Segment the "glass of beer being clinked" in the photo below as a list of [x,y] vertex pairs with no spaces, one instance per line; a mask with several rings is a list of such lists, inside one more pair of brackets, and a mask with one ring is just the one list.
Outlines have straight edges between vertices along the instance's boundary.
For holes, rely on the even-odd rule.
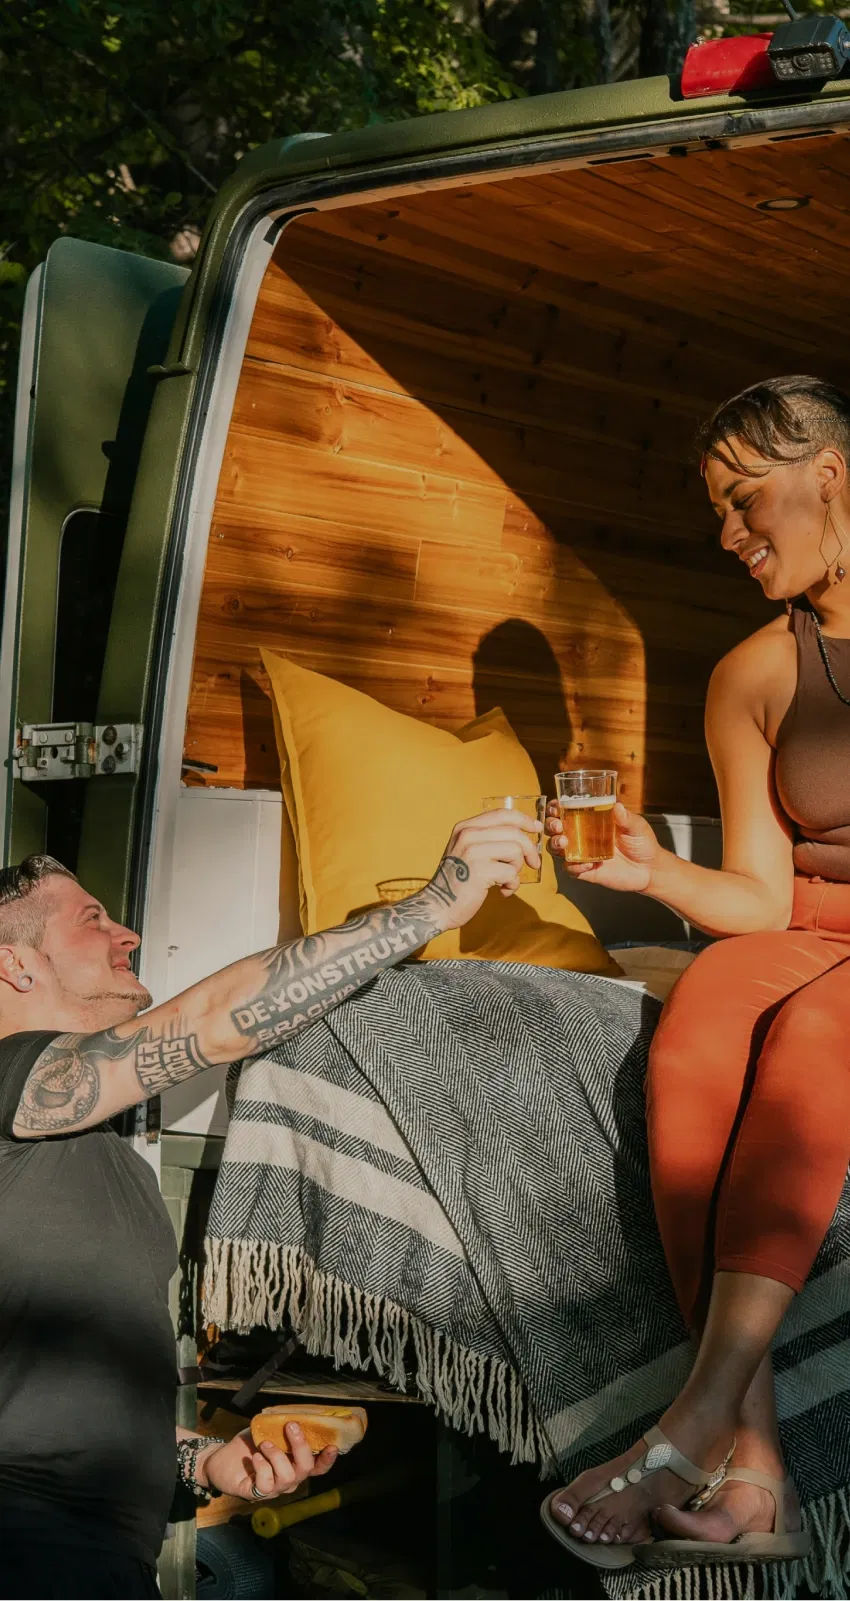
[[[482,801],[483,811],[489,811],[506,809],[519,811],[543,824],[545,823],[547,797],[543,795],[503,795],[486,797]],[[542,856],[540,863],[535,869],[524,863],[519,874],[519,881],[521,885],[537,883],[541,882]],[[543,836],[532,836],[532,841],[536,848],[542,852]]]
[[569,864],[596,863],[612,858],[614,854],[614,829],[613,810],[617,796],[617,771],[608,769],[573,769],[555,774],[564,838],[564,861]]

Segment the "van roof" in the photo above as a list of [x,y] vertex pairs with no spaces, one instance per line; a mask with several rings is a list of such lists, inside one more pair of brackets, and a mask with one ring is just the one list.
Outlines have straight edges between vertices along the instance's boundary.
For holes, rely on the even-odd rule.
[[758,129],[765,122],[793,111],[804,122],[850,119],[850,82],[842,79],[806,90],[772,89],[744,95],[724,95],[685,100],[673,94],[670,79],[666,76],[625,81],[533,97],[524,97],[464,110],[383,123],[323,138],[279,138],[247,154],[232,181],[252,179],[261,172],[292,175],[343,170],[354,165],[396,162],[502,144],[617,129],[647,130],[654,124],[696,124],[719,112],[728,138]]
[[170,361],[193,364],[217,295],[218,278],[227,258],[237,256],[250,219],[310,208],[323,200],[432,183],[468,182],[539,163],[600,163],[643,155],[686,155],[689,149],[721,146],[740,139],[782,139],[835,131],[850,120],[850,80],[836,80],[806,91],[777,88],[755,93],[682,100],[667,76],[590,87],[369,126],[344,133],[280,137],[247,153],[216,196],[174,330]]

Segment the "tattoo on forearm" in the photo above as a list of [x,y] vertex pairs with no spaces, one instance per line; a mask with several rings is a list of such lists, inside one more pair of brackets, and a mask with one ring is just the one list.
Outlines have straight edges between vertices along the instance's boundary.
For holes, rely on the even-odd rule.
[[[442,931],[444,910],[457,900],[456,886],[468,880],[469,869],[460,857],[446,856],[426,889],[397,905],[376,907],[336,929],[279,946],[247,962],[248,972],[261,975],[261,987],[252,996],[246,976],[247,998],[230,1012],[230,1023],[244,1041],[244,1056],[254,1054],[314,1022],[387,969],[397,964]],[[149,1098],[229,1057],[229,1051],[210,1058],[178,1015],[165,1026],[141,1026],[125,1037],[112,1028],[96,1034],[59,1035],[42,1053],[27,1079],[15,1119],[18,1129],[36,1134],[62,1133],[93,1121],[93,1113],[103,1118],[141,1098]]]
[[449,905],[456,901],[455,883],[466,883],[471,873],[465,862],[460,858],[448,855],[441,862],[434,877],[422,895],[443,905]]
[[399,904],[376,908],[336,929],[271,950],[264,956],[267,978],[260,992],[231,1013],[233,1024],[246,1039],[246,1054],[273,1045],[276,1041],[316,1021],[387,968],[395,965],[442,931],[438,910],[457,900],[455,885],[467,881],[470,871],[461,858],[445,857],[433,879],[421,893]]

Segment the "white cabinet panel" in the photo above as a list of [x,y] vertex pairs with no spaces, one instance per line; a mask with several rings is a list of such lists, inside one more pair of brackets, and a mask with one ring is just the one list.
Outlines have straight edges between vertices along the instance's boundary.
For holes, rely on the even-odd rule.
[[[166,999],[230,963],[276,943],[279,929],[294,936],[300,931],[295,890],[295,864],[290,832],[279,792],[182,787],[179,798],[171,884],[166,994],[154,999]],[[169,1090],[163,1098],[163,1127],[183,1133],[223,1133],[227,1122],[223,1090],[226,1069],[217,1069]],[[292,888],[281,917],[279,906],[282,830],[288,883]]]

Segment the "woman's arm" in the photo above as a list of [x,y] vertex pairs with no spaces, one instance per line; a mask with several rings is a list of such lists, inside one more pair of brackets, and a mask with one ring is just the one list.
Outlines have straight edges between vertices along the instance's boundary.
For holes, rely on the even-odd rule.
[[[792,841],[789,826],[778,804],[773,777],[773,752],[765,734],[764,652],[748,640],[721,662],[712,677],[706,705],[706,738],[719,790],[724,846],[722,870],[711,870],[683,860],[661,846],[647,821],[619,804],[615,810],[616,852],[614,859],[595,866],[567,866],[572,876],[612,888],[642,893],[663,902],[686,920],[712,935],[733,935],[788,927],[793,893]],[[554,850],[562,849],[560,822],[551,818],[548,826]]]

